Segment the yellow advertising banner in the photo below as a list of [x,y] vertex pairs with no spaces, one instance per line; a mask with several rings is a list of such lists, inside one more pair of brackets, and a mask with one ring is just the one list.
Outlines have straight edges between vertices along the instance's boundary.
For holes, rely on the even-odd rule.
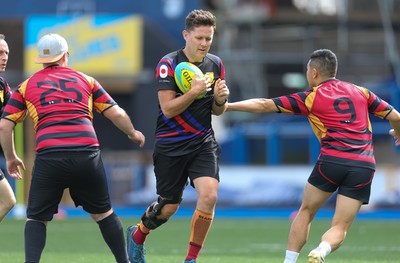
[[135,75],[140,72],[143,66],[143,32],[142,17],[135,15],[102,15],[98,16],[33,16],[26,19],[26,41],[24,61],[25,74],[29,75],[41,69],[41,65],[35,64],[34,59],[37,55],[37,51],[36,44],[40,37],[48,33],[56,33],[64,37],[68,41],[70,55],[69,62],[69,66],[74,69],[90,75],[106,77],[131,76]]

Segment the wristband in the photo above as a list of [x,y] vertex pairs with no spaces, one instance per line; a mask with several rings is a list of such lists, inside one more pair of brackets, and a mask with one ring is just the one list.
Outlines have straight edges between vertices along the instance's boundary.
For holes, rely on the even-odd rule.
[[214,101],[215,105],[219,107],[221,107],[227,103],[227,99],[225,99],[223,103],[219,104],[221,103],[218,103],[215,99]]

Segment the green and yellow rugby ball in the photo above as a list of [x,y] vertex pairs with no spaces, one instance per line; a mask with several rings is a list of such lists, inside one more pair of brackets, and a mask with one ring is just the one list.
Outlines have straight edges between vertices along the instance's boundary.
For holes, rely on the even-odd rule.
[[[198,78],[203,78],[204,75],[200,69],[195,65],[189,62],[180,62],[175,68],[174,76],[175,80],[176,83],[178,87],[182,92],[184,94],[190,90],[192,80],[195,74],[197,74]],[[196,98],[202,98],[205,96],[206,92],[203,93]]]

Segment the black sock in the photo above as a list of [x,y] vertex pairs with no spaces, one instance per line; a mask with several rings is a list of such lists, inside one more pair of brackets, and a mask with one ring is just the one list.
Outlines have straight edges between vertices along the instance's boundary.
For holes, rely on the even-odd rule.
[[121,222],[118,216],[113,212],[111,215],[98,222],[97,222],[101,231],[103,238],[109,247],[118,263],[125,263],[129,262],[126,247],[123,227]]
[[39,221],[32,220],[28,220],[25,224],[24,239],[25,237],[25,263],[36,263],[40,261],[41,255],[46,243],[46,225]]

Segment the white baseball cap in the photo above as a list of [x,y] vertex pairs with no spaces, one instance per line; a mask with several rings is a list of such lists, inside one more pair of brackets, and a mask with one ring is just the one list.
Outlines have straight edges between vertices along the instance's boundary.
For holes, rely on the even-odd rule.
[[52,63],[57,61],[60,60],[63,55],[68,52],[68,45],[65,39],[64,38],[57,34],[47,34],[40,38],[37,45],[38,51],[38,55],[35,59],[35,63],[41,64],[46,63]]

